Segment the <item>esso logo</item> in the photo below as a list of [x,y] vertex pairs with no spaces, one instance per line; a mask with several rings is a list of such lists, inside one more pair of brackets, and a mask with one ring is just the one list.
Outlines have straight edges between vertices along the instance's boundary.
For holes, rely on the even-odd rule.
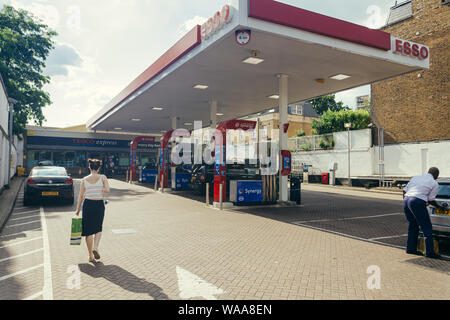
[[409,56],[420,59],[420,60],[424,60],[429,58],[429,49],[425,46],[410,42],[401,40],[400,39],[396,39],[394,43],[394,53],[397,54],[401,54],[407,56]]
[[225,25],[231,21],[233,16],[231,7],[229,5],[225,5],[220,12],[216,12],[213,17],[209,18],[201,27],[201,35],[202,39],[207,39],[220,30]]

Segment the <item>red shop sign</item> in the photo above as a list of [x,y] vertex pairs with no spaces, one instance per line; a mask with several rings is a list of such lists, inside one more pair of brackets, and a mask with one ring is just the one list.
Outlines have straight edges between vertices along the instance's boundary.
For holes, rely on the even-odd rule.
[[429,58],[429,49],[425,46],[410,42],[399,39],[395,39],[394,46],[394,53],[409,56],[423,60]]

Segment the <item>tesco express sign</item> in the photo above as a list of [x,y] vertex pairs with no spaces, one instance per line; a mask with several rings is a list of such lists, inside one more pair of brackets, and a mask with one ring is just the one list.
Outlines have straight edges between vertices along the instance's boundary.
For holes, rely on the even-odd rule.
[[225,5],[222,10],[215,13],[213,17],[209,18],[201,27],[201,35],[202,39],[207,39],[220,30],[228,23],[232,20],[233,14],[232,9],[229,5]]
[[414,43],[406,41],[399,39],[394,39],[394,53],[403,55],[408,56],[422,60],[428,59],[429,57],[429,51],[428,47]]

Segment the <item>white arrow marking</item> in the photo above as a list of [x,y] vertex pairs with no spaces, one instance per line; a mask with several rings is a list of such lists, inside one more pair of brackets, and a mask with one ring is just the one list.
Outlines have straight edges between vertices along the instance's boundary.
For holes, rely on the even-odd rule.
[[217,300],[216,295],[220,295],[224,293],[223,290],[211,284],[195,275],[177,266],[176,270],[178,278],[178,283],[180,294],[179,293],[180,298],[185,299],[193,298],[198,297],[202,297],[207,300]]

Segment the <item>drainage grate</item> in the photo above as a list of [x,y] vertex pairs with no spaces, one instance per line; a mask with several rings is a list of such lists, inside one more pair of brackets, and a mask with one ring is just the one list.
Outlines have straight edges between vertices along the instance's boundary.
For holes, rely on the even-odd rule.
[[128,234],[135,234],[138,232],[134,229],[114,229],[111,231],[115,234],[123,235]]
[[422,257],[424,258],[418,258],[405,261],[407,263],[412,264],[430,269],[448,274],[449,276],[450,274],[450,259],[446,257],[444,257],[439,260],[430,259],[426,258]]

